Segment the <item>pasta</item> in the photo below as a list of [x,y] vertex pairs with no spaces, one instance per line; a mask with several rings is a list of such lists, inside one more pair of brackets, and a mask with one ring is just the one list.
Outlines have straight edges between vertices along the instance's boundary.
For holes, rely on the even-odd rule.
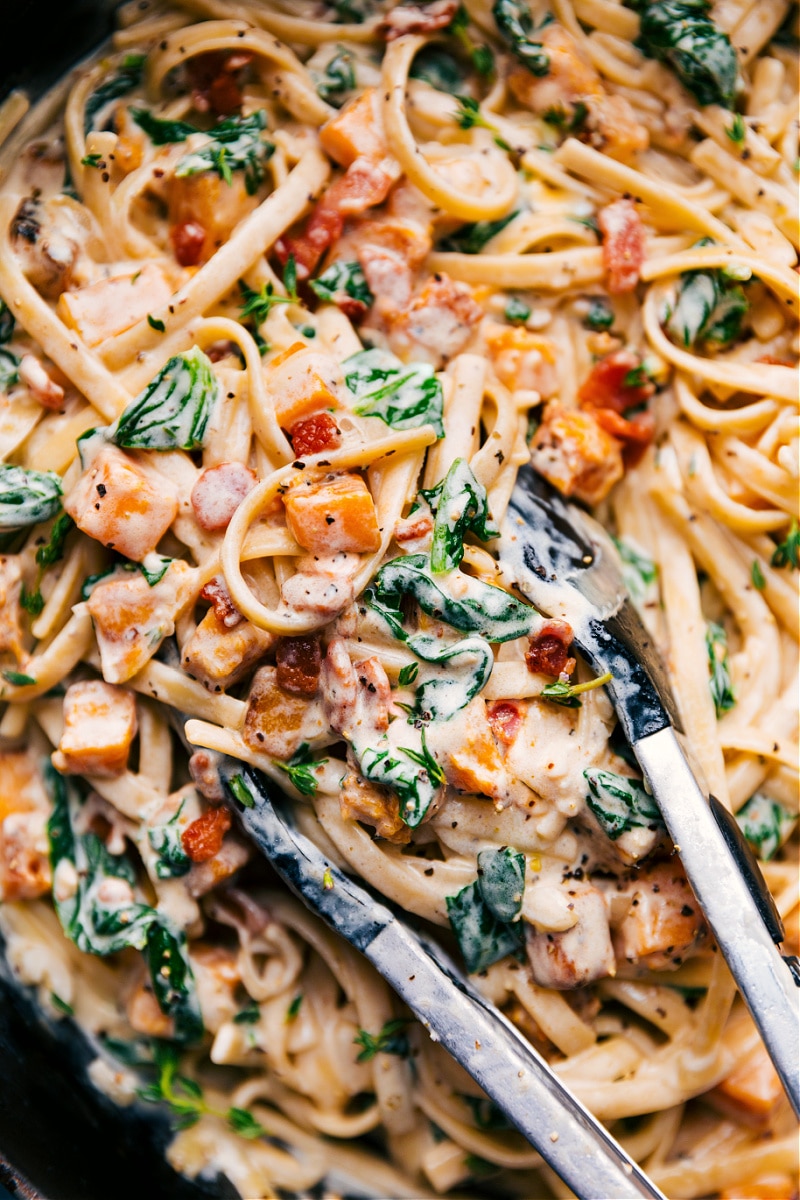
[[786,953],[797,952],[798,219],[797,10],[784,0],[620,4],[615,0],[510,0],[392,4],[381,0],[130,0],[110,45],[37,109],[13,95],[0,109],[0,923],[10,964],[54,1019],[70,1014],[94,1041],[93,1081],[120,1103],[162,1103],[176,1119],[169,1160],[187,1175],[220,1171],[247,1198],[306,1192],[337,1167],[387,1196],[427,1197],[471,1185],[479,1195],[568,1195],[536,1153],[404,1010],[372,968],[280,887],[237,827],[216,768],[221,754],[256,766],[290,795],[301,828],[335,864],[453,937],[468,971],[671,1198],[797,1197],[797,1129],[776,1075],[707,929],[601,685],[573,650],[570,625],[543,617],[515,593],[503,565],[504,514],[523,463],[596,514],[615,538],[627,587],[668,666],[696,768],[756,849],[787,929]]

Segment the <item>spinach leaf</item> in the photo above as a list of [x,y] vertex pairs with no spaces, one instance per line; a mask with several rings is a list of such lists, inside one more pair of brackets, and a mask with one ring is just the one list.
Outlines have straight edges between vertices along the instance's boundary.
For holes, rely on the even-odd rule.
[[245,174],[245,187],[249,195],[254,195],[264,178],[264,165],[274,151],[274,145],[260,137],[267,123],[265,110],[259,110],[247,117],[235,116],[227,118],[209,131],[210,142],[181,158],[175,167],[175,177],[180,178],[206,171],[216,171],[227,184],[231,184],[233,170],[243,170]]
[[191,135],[200,131],[192,124],[182,121],[165,120],[157,117],[148,109],[132,107],[129,110],[135,123],[144,131],[154,145],[158,146],[183,142]]
[[439,639],[425,634],[420,634],[408,639],[407,646],[423,661],[433,665],[433,669],[423,670],[422,681],[415,694],[414,716],[421,721],[447,721],[470,702],[472,698],[481,692],[488,680],[495,662],[490,646],[480,637],[465,638],[451,645],[443,645]]
[[530,319],[532,310],[529,305],[517,297],[510,297],[506,304],[504,312],[505,319],[512,324],[524,324]]
[[84,108],[84,136],[94,128],[94,119],[112,100],[117,99],[131,91],[141,82],[145,58],[144,54],[130,54],[125,56],[120,69],[107,78],[89,95]]
[[410,77],[425,81],[437,90],[453,95],[457,94],[464,86],[464,76],[459,63],[455,56],[441,46],[434,44],[428,44],[416,55],[410,71]]
[[363,305],[366,310],[374,303],[374,297],[366,281],[361,265],[357,261],[349,262],[340,261],[331,265],[325,272],[315,279],[310,280],[310,288],[322,300],[336,304],[348,299],[356,301]]
[[488,849],[477,854],[478,880],[483,901],[497,921],[512,922],[520,913],[525,887],[525,856],[509,847],[504,847],[498,850]]
[[376,416],[395,429],[408,429],[431,424],[439,438],[444,437],[442,387],[431,365],[423,363],[404,364],[392,354],[380,349],[370,349],[355,354],[344,361],[346,384],[357,400],[354,411],[360,415]]
[[603,830],[612,841],[634,828],[664,827],[659,809],[640,781],[598,768],[587,768],[583,773],[590,790],[586,798],[589,807]]
[[421,823],[445,778],[440,766],[428,749],[423,729],[421,752],[405,747],[398,747],[394,754],[387,737],[383,737],[377,747],[368,747],[361,752],[359,758],[360,771],[366,779],[390,788],[396,792],[399,798],[401,819],[412,828]]
[[784,541],[777,545],[771,557],[771,565],[778,569],[786,567],[796,570],[800,567],[800,534],[797,521],[793,520],[788,534]]
[[333,0],[331,6],[336,14],[336,23],[347,23],[360,24],[375,11],[373,0]]
[[15,319],[11,311],[8,307],[4,300],[0,296],[0,345],[7,343],[13,336],[15,325]]
[[366,593],[367,600],[384,618],[397,636],[406,639],[400,603],[403,596],[411,596],[428,615],[464,632],[476,633],[490,642],[505,642],[530,633],[541,619],[535,609],[520,602],[503,590],[466,575],[459,576],[459,595],[457,599],[431,578],[429,561],[426,555],[418,554],[396,558],[383,566]]
[[473,224],[466,225],[454,233],[442,239],[438,248],[443,251],[467,254],[478,254],[488,242],[500,232],[520,213],[518,209],[505,216],[494,221],[479,221]]
[[0,392],[6,392],[8,388],[19,382],[19,369],[20,361],[19,357],[10,350],[0,349]]
[[[529,6],[524,0],[495,0],[492,11],[498,30],[518,60],[534,75],[540,77],[546,76],[550,69],[550,58],[542,43],[536,40],[535,35],[537,31]],[[542,25],[549,23],[550,18],[546,18]]]
[[454,896],[446,898],[448,916],[459,945],[468,973],[473,974],[483,970],[512,953],[520,951],[524,944],[524,933],[521,922],[510,923],[497,920],[484,900],[480,888],[480,880],[466,886]]
[[165,575],[173,559],[153,552],[146,556],[144,562],[133,564],[134,568],[141,572],[150,587],[154,587]]
[[500,536],[500,529],[494,524],[488,509],[488,498],[484,487],[478,481],[465,459],[457,458],[451,465],[444,479],[432,489],[423,490],[422,494],[435,516],[430,561],[433,574],[443,573],[458,567],[464,557],[463,539],[468,530],[484,541]]
[[337,46],[336,52],[326,66],[324,77],[317,85],[316,91],[323,100],[338,107],[342,105],[348,93],[356,87],[356,78],[354,68],[354,58],[351,52],[341,46]]
[[632,0],[631,6],[640,13],[641,27],[637,45],[648,56],[666,62],[701,105],[719,104],[727,108],[733,108],[738,71],[736,53],[727,34],[715,24],[708,14],[711,7],[707,0]]
[[189,451],[201,449],[212,409],[218,398],[219,386],[210,361],[196,345],[192,350],[171,358],[160,372],[132,402],[108,431],[107,437],[121,447],[162,451],[181,449]]
[[797,821],[797,816],[769,797],[757,791],[736,814],[736,819],[748,841],[754,848],[761,859],[767,861],[773,858],[791,833]]
[[155,867],[156,876],[160,879],[165,879],[184,876],[190,871],[192,864],[183,847],[181,835],[182,831],[178,823],[185,801],[184,801],[170,820],[162,824],[156,825],[148,829],[148,840],[157,857]]
[[0,464],[0,530],[11,530],[33,525],[51,518],[61,507],[62,486],[60,477],[53,472],[40,472],[12,464]]
[[736,702],[730,674],[727,646],[727,637],[724,627],[714,622],[708,622],[706,640],[710,677],[709,684],[718,718],[725,712],[733,708]]
[[62,559],[64,551],[65,539],[75,526],[74,520],[66,513],[61,512],[51,527],[49,541],[36,549],[35,560],[37,565],[44,569],[54,564]]
[[48,826],[51,864],[54,878],[61,885],[54,888],[54,905],[64,932],[84,952],[104,957],[130,947],[143,951],[148,962],[154,991],[162,1010],[174,1019],[176,1038],[193,1041],[203,1033],[203,1026],[183,934],[172,930],[163,914],[134,898],[135,876],[132,866],[124,855],[112,855],[95,833],[75,834],[73,817],[79,801],[72,786],[52,768],[48,768],[46,778],[54,803]]
[[466,95],[456,95],[457,107],[454,116],[460,129],[467,130],[473,128],[484,128],[494,134],[493,140],[502,150],[511,151],[511,146],[501,137],[497,126],[486,120],[481,112],[479,101],[473,97]]
[[641,603],[647,594],[649,587],[657,581],[658,571],[655,563],[634,543],[623,538],[612,538],[622,561],[622,576],[627,590],[634,602]]
[[687,348],[699,341],[704,341],[718,347],[726,346],[740,334],[744,317],[750,307],[742,287],[719,270],[685,272],[681,277],[674,308],[668,315],[666,329],[674,341]]
[[396,1055],[406,1059],[410,1053],[409,1043],[405,1032],[407,1025],[411,1022],[411,1018],[397,1018],[386,1022],[380,1032],[376,1036],[364,1029],[360,1029],[353,1041],[362,1048],[355,1061],[360,1063],[370,1061],[379,1053]]
[[169,928],[161,916],[151,924],[145,953],[154,993],[162,1011],[173,1019],[175,1031],[174,1036],[178,1040],[192,1043],[203,1035],[203,1022],[184,935]]

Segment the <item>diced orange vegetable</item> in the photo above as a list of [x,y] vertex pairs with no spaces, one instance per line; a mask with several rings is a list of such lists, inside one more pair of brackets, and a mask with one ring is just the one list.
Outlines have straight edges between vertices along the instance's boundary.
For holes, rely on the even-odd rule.
[[35,808],[46,808],[47,800],[41,778],[31,757],[24,752],[0,752],[0,823],[8,814],[29,811]]
[[623,465],[620,444],[604,430],[590,412],[566,409],[559,404],[551,402],[531,444],[531,459],[533,467],[566,496],[574,496],[590,505],[600,503],[623,474]]
[[156,482],[134,459],[117,448],[109,446],[100,451],[64,500],[64,508],[83,532],[134,561],[142,561],[156,546],[175,518],[177,511],[177,496],[174,486],[163,476]]
[[511,389],[534,389],[546,398],[553,394],[557,386],[557,378],[554,367],[555,355],[553,343],[521,326],[491,326],[486,335],[487,346],[497,377]]
[[340,796],[340,808],[342,817],[346,820],[356,820],[373,827],[377,836],[394,844],[406,844],[410,841],[411,831],[408,825],[402,821],[399,812],[399,800],[396,793],[387,788],[375,785],[356,774],[348,774],[343,781]]
[[183,650],[182,666],[186,673],[199,681],[211,691],[221,691],[242,677],[253,664],[267,652],[274,640],[273,635],[256,627],[247,621],[241,621],[233,627],[226,627],[212,608],[207,612],[185,644]]
[[732,1186],[723,1190],[719,1194],[719,1200],[753,1200],[755,1196],[760,1200],[793,1200],[797,1195],[797,1180],[787,1173],[771,1172],[760,1176],[746,1184]]
[[270,363],[267,378],[267,387],[274,401],[276,417],[282,428],[289,429],[299,420],[321,411],[340,408],[337,392],[342,386],[341,372],[335,360],[328,356],[303,347],[296,350],[291,347]]
[[388,153],[379,113],[377,89],[369,87],[357,96],[320,129],[320,139],[323,149],[337,162],[346,168],[359,157],[365,157],[374,161],[385,157]]
[[75,329],[88,346],[94,347],[106,339],[130,328],[149,313],[156,311],[169,301],[173,290],[160,268],[152,264],[148,264],[137,273],[115,276],[76,290],[63,292],[58,300],[57,311],[62,320],[70,327]]
[[712,1100],[719,1102],[723,1110],[735,1116],[743,1116],[757,1122],[766,1122],[780,1101],[783,1094],[782,1085],[775,1069],[763,1045],[759,1042],[750,1053],[711,1093]]
[[71,684],[64,697],[64,730],[57,750],[52,757],[54,766],[61,772],[111,777],[121,774],[126,770],[130,747],[137,730],[136,706],[133,693],[100,680],[89,680]]
[[248,699],[242,736],[246,744],[252,749],[287,761],[303,742],[310,742],[328,729],[328,720],[323,720],[320,704],[285,693],[278,685],[276,668],[263,666],[255,674]]
[[201,171],[196,174],[179,177],[173,176],[169,181],[169,218],[171,227],[194,221],[205,231],[205,241],[196,262],[206,262],[228,238],[234,227],[258,205],[258,197],[247,193],[243,171],[234,171],[230,185],[214,171]]
[[492,796],[496,794],[499,781],[505,774],[501,759],[483,703],[470,705],[468,720],[456,746],[448,750],[442,765],[448,784],[461,791]]
[[329,477],[321,481],[303,481],[293,486],[284,498],[287,522],[293,535],[300,545],[314,553],[330,555],[342,552],[369,552],[379,549],[381,539],[373,499],[363,479],[359,475],[347,474]]

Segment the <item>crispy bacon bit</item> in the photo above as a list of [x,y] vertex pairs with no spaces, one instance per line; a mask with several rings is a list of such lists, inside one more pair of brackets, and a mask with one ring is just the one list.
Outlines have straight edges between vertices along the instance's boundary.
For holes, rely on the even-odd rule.
[[777,357],[773,355],[766,354],[755,360],[758,363],[770,365],[779,365],[787,367],[795,367],[796,364],[789,358],[785,357]]
[[19,377],[21,382],[25,384],[30,392],[39,402],[43,407],[57,412],[62,408],[65,394],[63,388],[51,378],[41,362],[35,355],[25,353],[22,357],[19,369]]
[[603,236],[603,261],[607,276],[607,286],[610,293],[616,294],[634,290],[639,280],[639,272],[645,257],[644,229],[633,200],[623,198],[601,209],[598,214],[598,224]]
[[339,428],[330,414],[323,412],[295,422],[290,429],[290,437],[295,455],[300,458],[339,446],[341,439]]
[[237,508],[257,483],[257,475],[241,462],[227,462],[203,471],[192,489],[191,502],[197,520],[203,529],[210,531],[225,529],[230,522]]
[[451,24],[459,7],[459,0],[434,0],[423,8],[416,5],[402,5],[392,8],[381,25],[380,31],[388,42],[408,34],[420,34],[429,33],[446,27]]
[[170,231],[170,235],[176,260],[182,266],[187,267],[197,265],[201,258],[206,236],[206,230],[198,221],[188,218],[175,225]]
[[582,407],[598,409],[610,409],[621,415],[625,415],[627,411],[643,404],[654,394],[655,386],[650,380],[640,383],[626,384],[625,380],[641,367],[641,358],[630,350],[621,350],[608,356],[597,363],[579,388],[578,399]]
[[637,413],[629,420],[610,409],[597,409],[594,414],[599,425],[608,433],[623,443],[623,459],[626,467],[633,467],[639,462],[647,447],[652,442],[655,432],[655,418],[651,412]]
[[307,698],[313,698],[318,690],[321,662],[321,652],[319,640],[312,636],[279,637],[276,647],[277,684],[282,690],[290,694]]
[[220,852],[225,834],[231,828],[231,814],[225,806],[211,808],[190,824],[182,834],[181,840],[184,851],[193,863],[201,863],[212,859]]
[[360,157],[354,161],[345,174],[328,188],[309,219],[302,235],[280,239],[275,248],[278,259],[285,264],[290,255],[294,255],[299,280],[309,279],[327,249],[341,236],[345,217],[359,214],[384,201],[396,178],[381,165]]
[[507,746],[512,744],[522,724],[522,714],[519,704],[513,701],[503,700],[490,703],[487,707],[487,715],[489,724],[496,739]]
[[431,534],[433,529],[433,520],[429,513],[418,512],[400,520],[395,524],[394,537],[398,543],[403,544],[424,538]]
[[225,792],[219,774],[218,767],[222,757],[217,752],[205,750],[197,750],[191,756],[188,764],[191,777],[198,791],[208,800],[215,805],[223,802],[225,798]]
[[204,585],[200,592],[200,597],[208,602],[212,607],[219,622],[227,628],[233,628],[244,620],[243,616],[235,606],[229,593],[223,577],[217,574]]
[[238,75],[254,59],[251,52],[234,52],[214,51],[193,57],[188,62],[187,69],[192,86],[192,103],[197,112],[212,112],[219,116],[229,116],[240,111],[242,103],[242,93]]
[[568,648],[573,639],[573,630],[567,622],[554,619],[545,622],[540,632],[529,639],[529,647],[525,654],[525,660],[530,672],[556,676],[573,668],[575,660],[568,657]]

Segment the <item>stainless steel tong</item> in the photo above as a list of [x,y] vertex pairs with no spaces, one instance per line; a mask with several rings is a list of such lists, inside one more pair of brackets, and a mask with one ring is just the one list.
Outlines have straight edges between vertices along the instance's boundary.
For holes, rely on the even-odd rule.
[[795,1112],[800,1116],[799,965],[796,955],[783,957],[777,948],[784,939],[783,926],[755,858],[732,815],[713,797],[706,797],[696,781],[676,734],[683,732],[668,680],[652,641],[628,597],[620,574],[618,555],[608,535],[590,516],[564,500],[528,467],[522,467],[512,496],[500,551],[505,570],[512,573],[519,590],[544,614],[570,622],[578,649],[598,674],[612,674],[607,690],[683,864],[694,893],[764,1041]]
[[223,759],[218,771],[238,809],[244,828],[289,886],[318,917],[365,955],[430,1032],[480,1085],[514,1125],[581,1200],[628,1200],[632,1198],[666,1198],[630,1157],[566,1087],[545,1061],[494,1006],[486,1001],[436,943],[411,926],[363,887],[328,862],[318,847],[293,826],[290,805],[271,781],[254,769],[234,759]]

